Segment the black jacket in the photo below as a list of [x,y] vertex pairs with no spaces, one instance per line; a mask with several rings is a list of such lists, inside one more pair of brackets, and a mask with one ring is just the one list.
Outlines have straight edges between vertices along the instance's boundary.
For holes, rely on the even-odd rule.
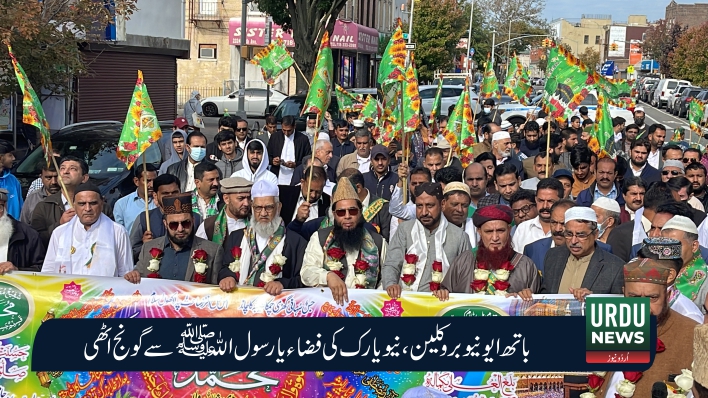
[[398,174],[390,171],[380,180],[374,171],[370,171],[363,174],[365,184],[365,188],[367,188],[371,194],[386,200],[391,200],[392,193],[399,180]]
[[[624,285],[624,275],[623,273],[625,261],[603,250],[596,244],[586,272],[581,283],[581,287],[589,290],[596,294],[623,294],[622,289]],[[546,253],[544,261],[544,269],[543,281],[540,293],[551,294],[568,294],[571,292],[560,292],[558,291],[568,259],[571,254],[569,250],[566,246],[561,246],[550,249]]]
[[[285,137],[282,131],[277,131],[271,135],[267,147],[269,158],[269,162],[271,166],[270,171],[278,177],[280,166],[273,165],[273,159],[277,157],[281,157],[285,139]],[[312,152],[309,140],[307,136],[299,132],[295,132],[294,140],[295,160],[296,166],[300,165],[305,157],[312,154]]]
[[[301,186],[291,186],[279,185],[280,201],[282,204],[281,212],[280,214],[283,220],[286,225],[295,219],[297,212],[297,204],[301,195],[302,195]],[[328,215],[327,210],[331,204],[330,196],[323,192],[318,204],[318,216],[320,217]]]
[[40,238],[39,233],[26,224],[17,221],[10,217],[13,229],[13,233],[9,241],[7,255],[7,260],[21,271],[31,271],[40,272],[46,253],[46,248]]
[[[283,248],[282,255],[286,257],[286,261],[282,269],[282,277],[275,280],[282,283],[284,289],[294,289],[304,287],[301,281],[300,273],[307,243],[299,234],[287,229],[285,231],[285,241]],[[235,260],[231,253],[231,248],[235,246],[240,246],[244,235],[244,229],[232,232],[225,241],[224,250],[223,263],[218,275],[218,281],[228,277],[234,277],[236,280],[236,274],[229,269],[229,264]],[[260,281],[259,276],[259,272],[255,276],[255,282]]]

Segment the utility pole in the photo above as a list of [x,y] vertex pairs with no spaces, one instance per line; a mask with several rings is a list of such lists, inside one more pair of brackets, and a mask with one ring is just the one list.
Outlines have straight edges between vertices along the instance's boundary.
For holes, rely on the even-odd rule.
[[246,48],[247,22],[247,11],[249,0],[242,0],[241,23],[240,54],[239,63],[239,91],[238,98],[239,98],[237,110],[237,115],[245,119],[245,75],[246,61],[244,52]]
[[[271,43],[272,21],[272,17],[268,14],[266,21],[265,42],[266,47]],[[266,103],[265,114],[267,114],[270,107],[270,94],[271,86],[266,83]]]
[[[414,8],[415,0],[411,0],[410,14],[409,18],[409,22],[408,43],[412,43],[412,34],[413,22]],[[411,52],[409,49],[407,52],[406,64],[406,68],[410,63],[410,56]]]
[[467,61],[467,73],[469,74],[471,71],[471,65],[472,61],[470,56],[471,48],[471,42],[472,32],[473,20],[474,4],[474,0],[471,1],[471,6],[470,19],[468,36],[467,49],[467,55],[466,53]]
[[497,32],[495,31],[493,31],[493,39],[491,53],[491,60],[492,66],[494,65],[495,55],[494,51],[495,45],[495,37]]

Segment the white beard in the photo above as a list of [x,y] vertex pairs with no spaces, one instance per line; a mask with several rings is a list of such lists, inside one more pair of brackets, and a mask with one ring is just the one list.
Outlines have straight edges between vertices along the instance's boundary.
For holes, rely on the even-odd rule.
[[0,262],[6,261],[7,256],[7,252],[9,241],[14,232],[11,219],[6,212],[0,219],[0,249],[4,250],[4,253],[0,253]]
[[269,239],[276,231],[280,225],[282,219],[280,216],[276,216],[271,222],[265,223],[259,222],[255,220],[255,216],[252,215],[250,221],[250,225],[252,225],[255,231],[256,235],[262,238]]
[[310,127],[306,128],[306,133],[309,135],[314,137],[316,130],[315,128],[308,128]]

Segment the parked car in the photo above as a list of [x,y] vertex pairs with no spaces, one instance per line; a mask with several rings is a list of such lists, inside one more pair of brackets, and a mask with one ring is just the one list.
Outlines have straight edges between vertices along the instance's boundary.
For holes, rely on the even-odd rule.
[[[597,107],[597,98],[596,93],[593,89],[580,104],[580,106],[585,106],[588,110],[588,117],[593,120],[595,120],[595,115]],[[633,112],[623,108],[611,105],[608,105],[609,110],[611,118],[619,117],[624,118],[628,125],[633,119]],[[575,111],[574,115],[579,115],[579,111]]]
[[660,79],[657,83],[653,88],[653,94],[651,100],[651,105],[656,107],[660,109],[667,104],[668,99],[675,89],[680,85],[690,85],[690,82],[685,80],[671,79]]
[[674,114],[674,110],[679,98],[680,98],[684,91],[690,90],[691,86],[689,85],[680,85],[672,92],[667,101],[666,109],[667,113]]
[[652,78],[647,78],[641,83],[639,93],[639,99],[644,102],[650,102],[650,95],[654,86],[658,81],[658,79]]
[[[451,106],[456,105],[460,96],[464,91],[464,86],[450,85],[442,85],[441,102],[441,110],[440,115],[448,115],[448,110]],[[423,85],[419,87],[419,93],[421,100],[421,106],[426,114],[430,114],[437,93],[438,85]],[[472,108],[475,109],[475,104],[478,98],[477,94],[470,90],[470,99]]]
[[[306,99],[306,93],[287,97],[276,107],[272,114],[276,119],[276,122],[279,128],[284,116],[291,116],[295,117],[296,126],[295,124],[296,131],[300,132],[306,130],[306,115],[301,115],[303,105]],[[343,115],[340,115],[336,98],[333,94],[328,110],[333,119],[343,118]]]
[[[245,93],[244,110],[248,116],[263,117],[267,114],[270,114],[288,95],[276,90],[270,89],[270,98],[268,101],[269,105],[266,110],[266,100],[267,92],[265,88],[246,88]],[[239,92],[235,91],[226,96],[219,96],[202,99],[201,103],[204,116],[209,117],[215,117],[223,115],[227,110],[231,113],[238,111],[239,96]]]
[[698,95],[703,89],[699,87],[692,87],[688,90],[684,90],[680,98],[677,100],[673,110],[673,114],[679,117],[684,117],[688,112],[688,105],[692,99],[698,96]]
[[[61,155],[73,154],[86,161],[89,167],[89,181],[97,185],[106,199],[108,205],[112,207],[119,198],[136,190],[133,180],[133,171],[128,169],[126,165],[117,158],[116,149],[123,126],[122,122],[106,121],[104,122],[90,122],[73,124],[63,128],[51,136],[53,149]],[[25,196],[32,182],[40,176],[42,167],[45,163],[44,153],[41,147],[37,147],[15,166],[13,173],[20,181],[22,188],[23,196]],[[159,168],[161,160],[161,154],[157,145],[151,145],[141,156],[134,167],[142,165],[142,158]]]

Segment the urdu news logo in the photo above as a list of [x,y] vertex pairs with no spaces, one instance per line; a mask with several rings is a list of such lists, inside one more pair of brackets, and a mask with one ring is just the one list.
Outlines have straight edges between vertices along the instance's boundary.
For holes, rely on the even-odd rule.
[[650,342],[651,334],[650,303],[648,297],[587,297],[585,311],[586,321],[586,363],[650,363],[650,355],[651,347]]

